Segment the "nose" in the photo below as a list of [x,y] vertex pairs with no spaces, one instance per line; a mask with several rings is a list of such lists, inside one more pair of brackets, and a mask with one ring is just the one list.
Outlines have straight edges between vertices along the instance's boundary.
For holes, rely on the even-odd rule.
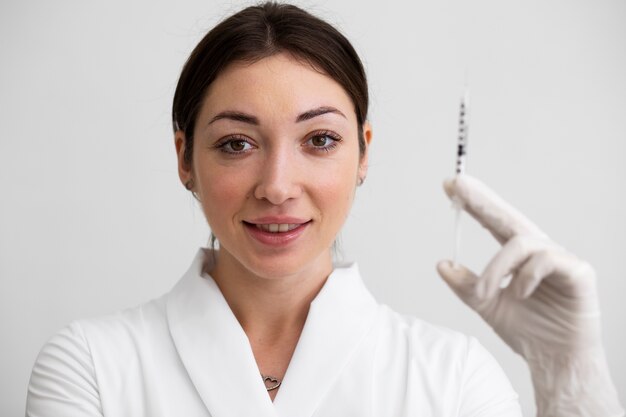
[[281,149],[271,150],[263,161],[259,172],[259,176],[254,191],[254,196],[258,199],[264,199],[274,205],[280,205],[291,199],[294,199],[300,196],[302,192],[302,186],[301,182],[302,174],[302,165],[297,162],[295,156],[286,146]]

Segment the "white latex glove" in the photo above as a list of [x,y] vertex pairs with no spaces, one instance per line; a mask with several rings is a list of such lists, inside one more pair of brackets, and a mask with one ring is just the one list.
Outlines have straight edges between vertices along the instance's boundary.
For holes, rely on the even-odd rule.
[[[451,288],[466,304],[477,312],[513,350],[525,358],[531,371],[539,416],[623,416],[624,412],[611,379],[601,339],[601,326],[595,275],[592,267],[553,242],[534,224],[478,180],[465,174],[444,182],[445,191],[451,199],[462,204],[463,209],[489,230],[502,246],[480,276],[460,265],[455,269],[450,261],[441,261],[437,266],[438,272]],[[501,283],[512,274],[512,278],[507,288],[501,288]]]

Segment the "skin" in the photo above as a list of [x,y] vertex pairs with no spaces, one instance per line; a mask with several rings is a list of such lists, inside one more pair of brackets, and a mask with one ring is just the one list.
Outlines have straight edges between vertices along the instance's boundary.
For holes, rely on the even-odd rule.
[[[191,167],[183,161],[185,132],[177,131],[175,137],[179,175],[183,185],[193,178],[195,191],[211,229],[220,242],[216,265],[211,274],[247,335],[261,373],[283,378],[305,322],[309,306],[333,269],[331,247],[351,208],[358,180],[365,177],[367,169],[367,151],[372,135],[369,123],[362,125],[367,148],[363,155],[359,154],[357,121],[353,103],[341,85],[328,76],[287,54],[280,53],[251,64],[238,62],[227,67],[209,87],[194,129],[194,147]],[[276,247],[264,244],[253,238],[244,222],[251,222],[265,216],[290,216],[309,221],[302,235],[287,245]],[[306,120],[296,120],[311,110],[317,111]],[[232,116],[232,112],[247,114],[247,120]],[[268,393],[273,400],[277,391]]]

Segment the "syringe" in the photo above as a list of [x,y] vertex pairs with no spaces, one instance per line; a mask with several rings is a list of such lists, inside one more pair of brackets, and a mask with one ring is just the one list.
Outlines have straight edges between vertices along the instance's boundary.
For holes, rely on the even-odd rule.
[[[469,120],[469,116],[468,112],[469,108],[469,90],[466,88],[461,99],[459,118],[459,126],[457,150],[456,167],[455,174],[457,177],[464,174],[465,170],[465,162],[467,151],[468,138]],[[453,267],[458,268],[458,258],[461,236],[461,230],[460,223],[462,208],[462,204],[460,200],[453,198],[453,207],[455,210],[455,240],[453,256]]]

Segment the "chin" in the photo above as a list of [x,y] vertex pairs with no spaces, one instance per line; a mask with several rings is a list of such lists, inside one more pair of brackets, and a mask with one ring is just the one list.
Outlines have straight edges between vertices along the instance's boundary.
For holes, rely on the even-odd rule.
[[297,251],[290,250],[286,251],[275,251],[264,253],[259,253],[249,252],[240,256],[236,260],[240,265],[241,268],[258,277],[270,280],[292,277],[302,274],[314,273],[329,273],[332,268],[332,258],[330,249],[320,251],[317,255],[311,256],[310,254],[316,252],[313,248],[303,248]]

